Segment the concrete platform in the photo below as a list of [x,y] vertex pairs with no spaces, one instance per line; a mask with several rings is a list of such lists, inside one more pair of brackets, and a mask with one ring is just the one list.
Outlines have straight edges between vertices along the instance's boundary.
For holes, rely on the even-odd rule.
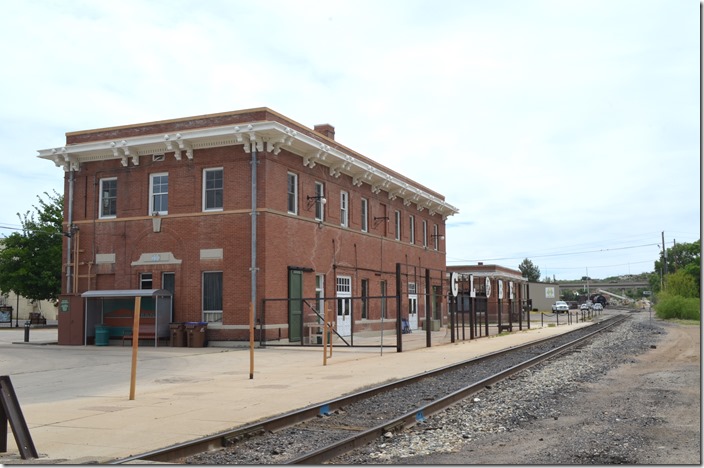
[[[135,400],[129,400],[132,363],[132,346],[60,346],[55,344],[57,336],[56,328],[32,329],[29,343],[23,342],[23,329],[0,329],[0,375],[9,375],[40,459],[32,461],[21,461],[12,433],[8,434],[8,453],[0,453],[0,464],[26,463],[57,464],[103,463],[198,438],[333,398],[371,385],[416,374],[505,348],[573,330],[586,324],[561,325],[541,328],[539,322],[530,330],[425,348],[425,332],[403,335],[408,350],[398,354],[393,348],[334,348],[332,357],[323,365],[323,348],[264,348],[254,350],[254,374],[250,380],[250,353],[248,348],[181,348],[140,346],[138,352]],[[432,333],[447,334],[445,329]]]

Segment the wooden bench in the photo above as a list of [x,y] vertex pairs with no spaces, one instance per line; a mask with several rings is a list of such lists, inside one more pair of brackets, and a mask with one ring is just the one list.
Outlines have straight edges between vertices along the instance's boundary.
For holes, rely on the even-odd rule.
[[29,319],[31,325],[32,324],[46,325],[46,319],[41,313],[33,312],[29,314],[30,321]]
[[499,333],[506,331],[511,332],[512,330],[512,325],[502,324],[503,325],[499,325],[498,328]]
[[[140,325],[138,330],[137,339],[158,339],[155,332],[155,325],[150,324],[148,325]],[[124,347],[125,340],[130,340],[131,342],[134,338],[134,333],[130,333],[132,334],[127,334],[123,335],[122,340],[122,344]]]

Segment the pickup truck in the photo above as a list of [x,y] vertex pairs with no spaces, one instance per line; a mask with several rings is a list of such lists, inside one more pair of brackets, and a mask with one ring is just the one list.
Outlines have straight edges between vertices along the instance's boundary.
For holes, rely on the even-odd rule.
[[552,312],[554,313],[558,313],[569,312],[569,305],[564,301],[557,301],[556,303],[552,305]]

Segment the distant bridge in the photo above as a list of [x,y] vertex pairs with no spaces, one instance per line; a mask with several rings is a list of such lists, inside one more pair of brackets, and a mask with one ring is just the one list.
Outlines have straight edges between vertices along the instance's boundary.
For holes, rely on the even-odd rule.
[[599,288],[604,289],[626,289],[645,288],[649,288],[650,286],[649,282],[645,281],[617,282],[612,282],[581,281],[577,282],[558,282],[558,284],[561,288],[572,289],[584,289],[588,286],[590,290]]

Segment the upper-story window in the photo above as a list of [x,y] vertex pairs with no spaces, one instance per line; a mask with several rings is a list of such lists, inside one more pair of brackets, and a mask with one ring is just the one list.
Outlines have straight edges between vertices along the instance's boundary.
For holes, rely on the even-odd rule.
[[349,223],[349,194],[343,190],[340,194],[340,224],[344,227],[348,227]]
[[360,211],[361,215],[361,229],[364,233],[368,231],[368,201],[366,198],[362,198],[361,201]]
[[401,215],[400,211],[396,210],[395,213],[395,239],[400,241],[401,237]]
[[150,198],[149,213],[153,215],[155,214],[164,215],[168,214],[168,173],[150,174]]
[[320,182],[315,182],[315,200],[314,198],[315,206],[315,219],[320,221],[324,220],[324,211],[325,197],[324,184]]
[[423,247],[427,247],[427,238],[428,234],[427,229],[427,221],[423,219],[422,224],[422,243]]
[[224,173],[223,168],[211,168],[203,170],[203,211],[221,211],[223,208],[224,178]]
[[410,244],[415,244],[415,220],[413,215],[409,215],[409,240]]
[[116,218],[117,187],[117,179],[115,178],[100,179],[100,197],[99,218]]
[[287,194],[288,212],[292,214],[298,214],[298,178],[297,174],[292,173],[288,172]]

